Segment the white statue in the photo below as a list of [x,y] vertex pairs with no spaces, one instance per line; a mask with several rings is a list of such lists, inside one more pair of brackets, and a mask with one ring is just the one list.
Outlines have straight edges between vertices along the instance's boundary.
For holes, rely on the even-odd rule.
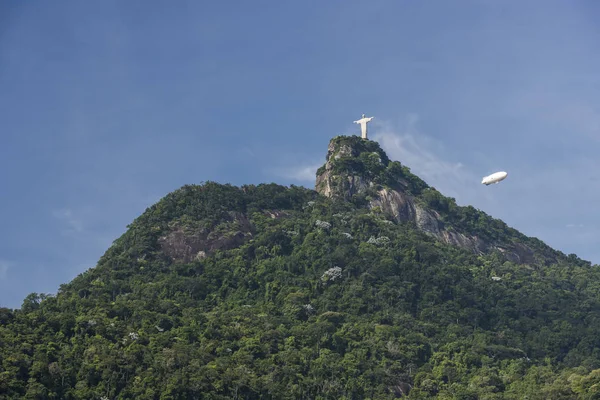
[[367,139],[367,123],[371,121],[374,117],[365,117],[365,114],[362,114],[362,118],[356,121],[353,122],[361,125],[361,131],[362,137],[363,139]]

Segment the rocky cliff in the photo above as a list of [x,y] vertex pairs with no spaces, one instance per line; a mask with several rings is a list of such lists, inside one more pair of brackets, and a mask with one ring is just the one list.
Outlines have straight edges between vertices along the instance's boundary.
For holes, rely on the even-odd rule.
[[533,264],[537,260],[544,263],[554,262],[565,255],[550,248],[534,238],[529,238],[510,228],[501,221],[493,219],[482,212],[471,207],[458,207],[453,199],[444,196],[411,173],[409,168],[396,161],[391,161],[377,143],[357,136],[337,136],[330,141],[325,164],[317,171],[316,189],[321,195],[346,201],[358,202],[369,208],[382,211],[395,221],[413,223],[421,230],[435,237],[445,243],[468,249],[477,254],[487,253],[497,251],[510,261],[521,264]]

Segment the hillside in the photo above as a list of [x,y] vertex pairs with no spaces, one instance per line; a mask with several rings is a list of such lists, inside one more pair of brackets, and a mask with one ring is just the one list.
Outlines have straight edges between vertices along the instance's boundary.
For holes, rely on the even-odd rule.
[[326,163],[317,173],[316,190],[268,184],[237,187],[212,182],[185,186],[169,194],[136,218],[93,267],[59,289],[55,296],[30,294],[19,310],[0,309],[0,399],[385,399],[600,399],[600,272],[597,266],[557,251],[472,207],[460,207],[421,180],[399,162],[392,162],[376,143],[355,137],[335,137],[329,145]]
[[[549,264],[566,258],[564,254],[551,248],[535,238],[530,238],[507,226],[503,221],[493,218],[471,206],[461,207],[457,205],[455,199],[446,197],[412,173],[398,161],[391,161],[376,142],[362,139],[356,136],[339,136],[332,139],[329,145],[325,164],[317,171],[316,190],[324,196],[342,199],[383,212],[393,220],[400,222],[411,222],[418,228],[443,242],[468,249],[476,254],[499,252],[508,260],[522,264]],[[573,255],[570,261],[583,262]]]

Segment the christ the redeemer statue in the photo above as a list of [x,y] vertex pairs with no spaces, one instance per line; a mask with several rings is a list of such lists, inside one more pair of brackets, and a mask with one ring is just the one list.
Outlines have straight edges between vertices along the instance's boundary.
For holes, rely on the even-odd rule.
[[361,131],[362,137],[363,139],[367,139],[367,123],[371,121],[374,117],[365,117],[365,114],[362,114],[362,118],[356,121],[353,122],[361,125]]

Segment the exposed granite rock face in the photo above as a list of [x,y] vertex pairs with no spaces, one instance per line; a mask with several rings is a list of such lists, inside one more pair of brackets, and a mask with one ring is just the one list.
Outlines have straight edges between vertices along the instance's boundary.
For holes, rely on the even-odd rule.
[[487,246],[481,239],[445,229],[444,225],[440,220],[439,214],[434,210],[429,210],[416,203],[414,197],[402,192],[385,188],[377,192],[378,196],[368,202],[371,208],[378,207],[385,213],[391,216],[398,222],[413,222],[419,229],[443,242],[465,248],[467,248],[476,253],[481,253],[487,250]]
[[205,231],[200,231],[192,233],[186,233],[183,229],[179,228],[158,240],[162,249],[173,261],[188,262],[204,258],[218,250],[225,250],[234,248],[244,243],[249,233],[237,232],[235,234],[215,237],[210,238],[210,233]]
[[273,219],[278,219],[287,217],[289,214],[287,212],[278,210],[266,210],[268,211],[264,211],[263,213]]
[[339,169],[339,165],[345,160],[357,158],[363,153],[367,153],[371,157],[377,161],[375,162],[382,165],[390,161],[377,144],[371,149],[365,146],[360,145],[364,143],[373,143],[366,140],[362,143],[359,141],[354,140],[355,143],[338,143],[333,140],[329,144],[325,164],[316,178],[316,189],[322,194],[329,197],[340,197],[348,201],[354,195],[360,193],[373,186],[373,182],[362,173],[363,171],[354,170],[355,166],[345,166]]
[[515,263],[526,264],[530,264],[534,263],[534,252],[528,247],[520,243],[513,243],[509,246],[495,246],[495,250],[496,249],[503,253],[506,258],[510,261]]
[[[202,259],[210,255],[219,250],[227,250],[237,247],[241,245],[252,236],[253,228],[249,220],[244,214],[236,212],[229,212],[229,218],[223,223],[217,226],[214,230],[201,229],[191,229],[181,226],[174,226],[169,234],[158,239],[162,251],[174,261],[179,262],[190,262],[196,260]],[[228,229],[223,232],[219,228],[226,225]]]
[[329,197],[341,197],[347,200],[351,198],[352,196],[361,192],[372,186],[372,182],[368,182],[364,177],[356,175],[336,175],[330,170],[325,170],[327,171],[317,177],[316,186],[318,191],[322,194]]
[[330,173],[325,174],[325,173],[318,175],[316,179],[316,190],[318,190],[321,194],[325,196],[330,197],[332,196],[333,191],[330,184],[330,180],[331,176]]
[[[168,234],[158,239],[159,244],[163,252],[175,262],[191,262],[195,260],[200,260],[209,256],[220,250],[229,250],[240,246],[250,239],[255,231],[254,227],[246,215],[239,212],[229,212],[227,218],[220,224],[210,230],[203,228],[192,228],[180,225],[174,225]],[[290,216],[287,212],[279,210],[264,210],[263,214],[273,219],[278,219]]]
[[[383,212],[394,217],[398,221],[417,221],[417,211],[412,200],[406,194],[393,190],[383,189],[378,192],[378,196],[370,202],[371,208],[380,207]],[[421,214],[424,210],[420,210]]]
[[445,243],[468,249],[477,254],[481,254],[496,250],[500,251],[508,261],[521,264],[529,264],[534,262],[534,252],[528,247],[520,243],[504,243],[500,244],[488,243],[481,238],[446,229],[440,219],[440,215],[434,210],[427,209],[415,202],[415,198],[405,193],[387,189],[383,189],[378,192],[378,196],[369,202],[370,208],[379,207],[398,222],[413,222],[419,229]]
[[[406,191],[408,184],[402,176],[394,177],[393,187],[385,187],[371,177],[370,171],[365,171],[358,173],[354,170],[357,158],[361,156],[368,144],[368,140],[352,138],[347,139],[338,137],[331,140],[328,149],[325,165],[318,170],[316,180],[316,190],[321,194],[328,197],[350,200],[354,195],[371,191],[368,200],[368,208],[378,208],[398,222],[413,222],[419,229],[445,243],[464,248],[469,250],[476,254],[480,254],[498,250],[504,255],[506,259],[516,263],[525,264],[534,262],[534,252],[528,247],[520,243],[493,243],[482,238],[446,228],[439,213],[435,210],[426,208],[412,195]],[[385,167],[390,161],[380,148],[374,144],[370,148],[375,148],[375,153],[379,153],[379,161]]]
[[355,157],[359,154],[357,150],[349,145],[345,145],[337,146],[331,141],[328,147],[328,159],[332,155],[336,159],[343,157]]

